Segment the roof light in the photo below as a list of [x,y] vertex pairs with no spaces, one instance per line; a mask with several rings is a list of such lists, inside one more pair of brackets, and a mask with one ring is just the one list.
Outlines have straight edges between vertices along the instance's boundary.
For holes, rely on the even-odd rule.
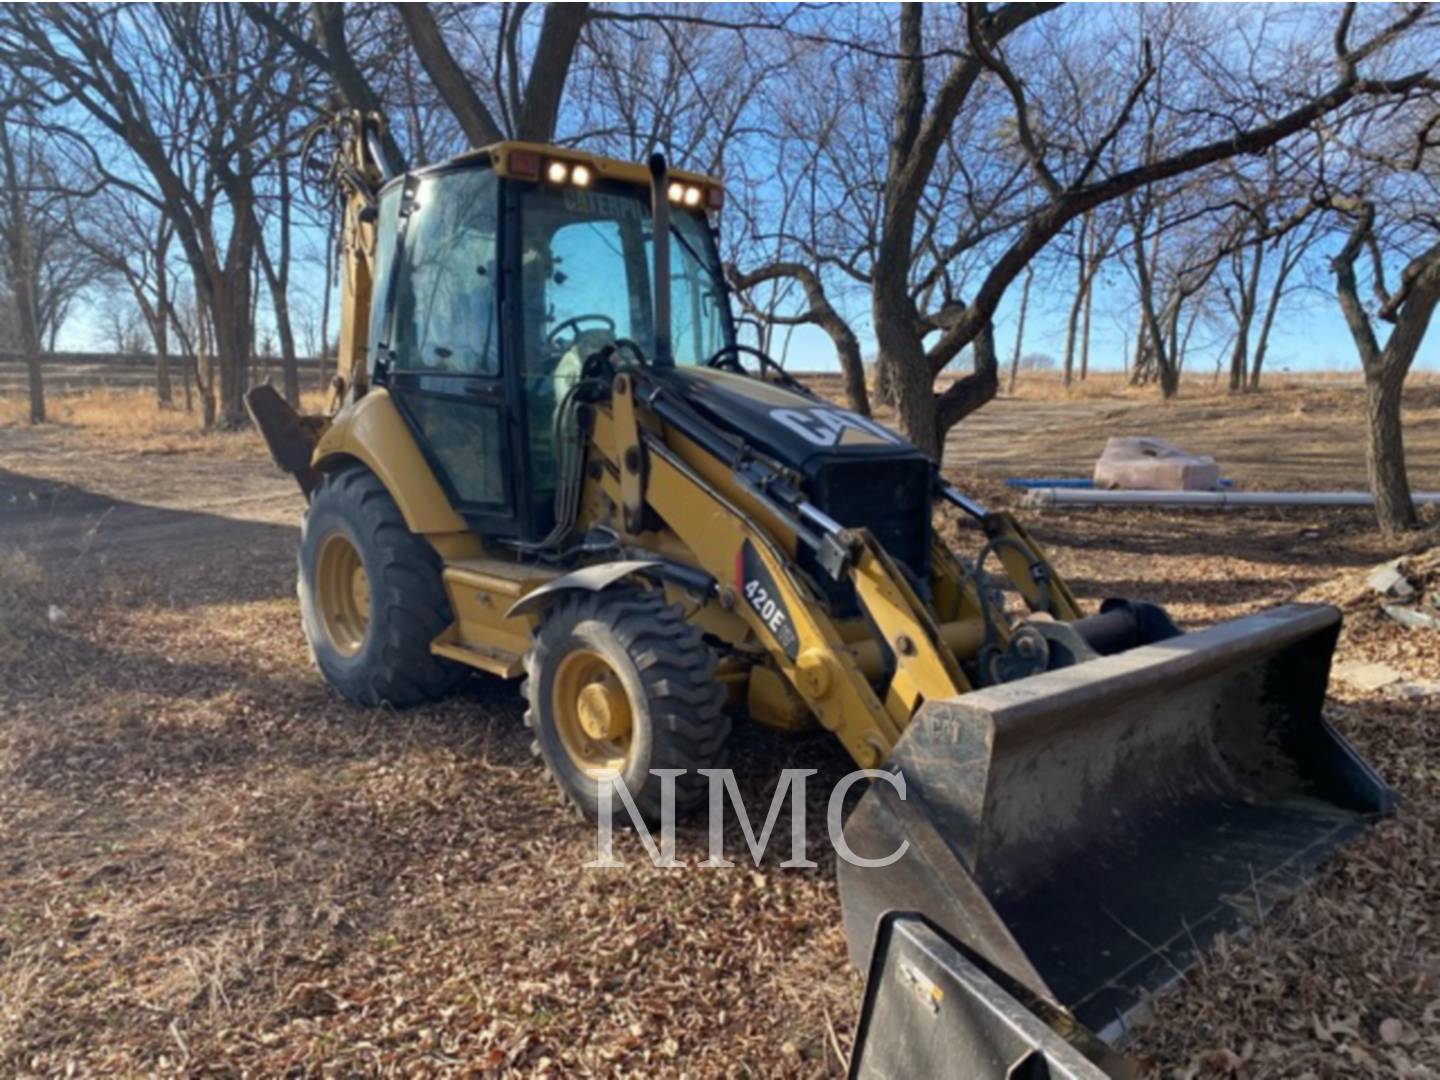
[[677,182],[673,182],[668,186],[667,193],[668,197],[671,202],[678,202],[682,201],[684,194],[684,186]]
[[547,168],[547,179],[554,183],[561,183],[565,181],[569,173],[568,167],[563,162],[557,161],[552,161]]
[[690,186],[685,189],[684,196],[684,204],[688,207],[695,207],[699,206],[701,199],[701,192],[699,188],[694,186]]
[[592,179],[592,173],[590,168],[584,164],[576,164],[571,173],[571,179],[576,186],[585,187],[589,185]]
[[508,155],[508,169],[515,176],[522,179],[537,180],[540,174],[540,158],[536,152],[529,150],[511,150]]

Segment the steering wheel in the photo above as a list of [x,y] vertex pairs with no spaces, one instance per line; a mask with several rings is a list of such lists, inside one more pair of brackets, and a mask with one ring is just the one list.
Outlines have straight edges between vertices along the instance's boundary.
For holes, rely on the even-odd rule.
[[[580,333],[580,324],[593,321],[603,324],[603,328],[613,336],[616,328],[615,320],[609,316],[601,313],[589,313],[578,315],[565,320],[550,330],[546,338],[547,348],[562,352],[566,351],[573,346]],[[574,334],[570,340],[564,343],[562,348],[556,339],[566,330],[573,330]]]
[[[757,348],[736,343],[724,345],[706,360],[705,366],[712,369],[730,371],[738,374],[765,379],[767,372],[773,372],[773,378],[765,381],[772,381],[809,395],[809,390],[767,354]],[[741,363],[739,358],[743,354],[755,357],[760,365],[758,375],[752,376]]]

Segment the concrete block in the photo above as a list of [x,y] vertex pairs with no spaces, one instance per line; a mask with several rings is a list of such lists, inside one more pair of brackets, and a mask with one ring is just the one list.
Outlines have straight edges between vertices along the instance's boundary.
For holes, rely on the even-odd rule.
[[1213,490],[1219,486],[1220,470],[1213,457],[1190,454],[1161,439],[1142,437],[1111,437],[1095,465],[1094,482],[1098,488],[1115,489],[1184,491],[1189,490]]
[[1399,600],[1407,600],[1415,595],[1414,587],[1399,569],[1399,559],[1375,567],[1367,576],[1365,583],[1367,588],[1380,595]]

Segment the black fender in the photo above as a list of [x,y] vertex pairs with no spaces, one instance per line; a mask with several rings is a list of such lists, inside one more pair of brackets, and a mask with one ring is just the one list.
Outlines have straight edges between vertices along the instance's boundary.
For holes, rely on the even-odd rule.
[[662,565],[661,560],[619,560],[591,565],[553,579],[517,600],[506,612],[506,618],[536,614],[560,594],[571,591],[599,592],[616,584],[631,575],[659,569]]

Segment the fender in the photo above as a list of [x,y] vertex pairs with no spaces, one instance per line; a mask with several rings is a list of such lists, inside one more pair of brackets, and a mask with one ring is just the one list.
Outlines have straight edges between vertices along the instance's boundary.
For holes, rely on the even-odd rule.
[[534,614],[558,594],[570,591],[583,591],[598,592],[614,585],[631,574],[660,567],[660,560],[624,560],[595,564],[555,578],[516,601],[506,612],[506,618]]
[[387,390],[375,387],[340,413],[314,447],[312,468],[327,472],[347,460],[358,460],[378,477],[395,500],[411,532],[424,535],[465,532],[469,527],[453,508]]

